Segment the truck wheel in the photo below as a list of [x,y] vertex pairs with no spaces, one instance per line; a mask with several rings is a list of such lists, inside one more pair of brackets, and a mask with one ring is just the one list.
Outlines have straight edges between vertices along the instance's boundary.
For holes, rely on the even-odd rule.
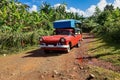
[[78,41],[77,46],[78,47],[82,46],[81,45],[80,41]]
[[69,53],[71,48],[69,43],[69,47],[67,49],[67,53]]

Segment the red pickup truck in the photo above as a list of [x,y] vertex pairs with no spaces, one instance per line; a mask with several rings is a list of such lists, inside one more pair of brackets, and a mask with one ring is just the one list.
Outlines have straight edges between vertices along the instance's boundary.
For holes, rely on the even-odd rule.
[[80,23],[79,21],[71,19],[72,20],[60,20],[56,21],[52,24],[54,24],[55,31],[54,29],[53,35],[49,36],[44,36],[40,37],[39,42],[40,40],[40,46],[42,50],[43,48],[44,52],[47,52],[51,50],[63,50],[67,52],[70,52],[70,49],[75,46],[80,47],[80,44],[82,40],[82,34],[80,29],[76,27],[78,26],[77,25],[81,24]]

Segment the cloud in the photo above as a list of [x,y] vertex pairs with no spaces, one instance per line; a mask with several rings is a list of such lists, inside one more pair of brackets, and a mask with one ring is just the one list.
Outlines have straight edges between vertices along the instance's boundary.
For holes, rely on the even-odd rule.
[[118,8],[116,7],[120,8],[120,0],[115,0],[113,4],[114,8]]
[[[110,4],[112,3],[108,3],[106,0],[100,0],[100,2],[99,2],[95,5],[91,5],[89,8],[84,11],[83,10],[72,7],[71,6],[68,10],[67,5],[66,7],[65,5],[66,9],[67,12],[78,13],[79,15],[83,15],[84,17],[88,17],[94,14],[95,10],[96,6],[97,7],[102,11],[103,11],[105,6],[109,4]],[[115,0],[113,6],[116,7],[120,7],[120,0]],[[59,3],[54,5],[55,8],[61,5]]]
[[92,5],[85,11],[85,15],[83,16],[88,17],[94,14],[95,10],[96,6],[97,7],[102,11],[103,11],[105,6],[108,4],[111,4],[106,2],[108,1],[104,0],[100,0],[99,4],[98,2],[97,5]]
[[[94,14],[95,10],[96,6],[97,7],[102,11],[103,11],[105,6],[108,5],[112,4],[114,7],[115,8],[119,7],[120,9],[120,0],[114,0],[114,2],[112,3],[108,3],[107,0],[100,0],[96,5],[92,5],[87,9],[85,11],[77,8],[71,7],[69,8],[65,5],[64,4],[66,12],[78,13],[79,15],[83,15],[84,17],[88,17]],[[29,12],[33,12],[33,11],[37,12],[37,6],[36,5],[32,5],[32,6],[29,10]],[[60,6],[62,4],[59,3],[57,4],[56,4],[52,7],[56,8]],[[36,2],[40,1],[38,2],[42,1],[41,2],[45,0],[33,0],[34,2],[38,1]],[[29,4],[31,3],[27,3],[25,4]]]
[[105,6],[110,3],[106,3],[108,2],[105,0],[100,0],[100,1],[97,5],[100,10],[103,11]]
[[[78,13],[78,15],[82,15],[86,17],[90,16],[94,13],[96,6],[94,5],[90,6],[90,8],[89,8],[85,11],[72,7],[69,8],[65,5],[64,4],[66,12]],[[57,4],[56,4],[52,7],[56,8],[60,6],[62,4],[59,3]]]
[[93,14],[95,11],[96,6],[95,5],[91,5],[90,8],[88,8],[85,12],[84,16],[86,17],[90,17],[89,16],[93,15]]
[[[80,15],[84,15],[84,11],[83,11],[79,9],[73,8],[75,7],[71,7],[68,9],[69,8],[65,5],[64,5],[66,12],[78,13]],[[62,4],[59,3],[57,4],[56,4],[52,7],[56,8],[60,6]]]
[[29,12],[34,12],[32,11],[37,12],[37,6],[36,5],[32,5],[32,6],[29,10]]
[[55,4],[54,7],[55,8],[59,7],[61,4],[59,3],[57,4]]
[[67,12],[78,13],[80,15],[84,15],[85,14],[84,11],[83,11],[79,9],[73,8],[75,7],[69,7],[71,8],[67,9]]

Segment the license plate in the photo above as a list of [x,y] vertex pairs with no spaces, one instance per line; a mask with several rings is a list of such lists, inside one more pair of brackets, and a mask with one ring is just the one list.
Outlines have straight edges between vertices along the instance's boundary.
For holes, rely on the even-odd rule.
[[54,45],[48,45],[48,47],[54,47]]

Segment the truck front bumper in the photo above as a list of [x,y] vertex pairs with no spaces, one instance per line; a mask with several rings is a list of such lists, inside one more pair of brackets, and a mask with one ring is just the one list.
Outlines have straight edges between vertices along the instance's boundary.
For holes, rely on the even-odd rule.
[[69,45],[55,45],[57,46],[53,45],[40,45],[41,50],[42,49],[55,50],[63,50],[69,48]]

